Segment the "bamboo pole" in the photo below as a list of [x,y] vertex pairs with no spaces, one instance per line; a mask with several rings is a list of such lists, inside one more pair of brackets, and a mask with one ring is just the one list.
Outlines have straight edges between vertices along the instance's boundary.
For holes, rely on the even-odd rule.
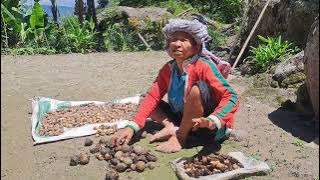
[[235,62],[232,67],[232,71],[233,70],[242,56],[245,49],[252,36],[254,32],[261,20],[263,15],[271,0],[268,0],[265,5],[258,18],[251,31],[242,48]]
[[147,50],[152,50],[151,47],[146,41],[140,33],[138,33],[138,35],[140,39],[144,44],[147,48]]

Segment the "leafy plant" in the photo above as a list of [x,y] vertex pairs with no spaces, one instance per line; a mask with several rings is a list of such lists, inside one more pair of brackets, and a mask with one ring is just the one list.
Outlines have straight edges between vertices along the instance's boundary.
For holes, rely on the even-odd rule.
[[281,36],[280,36],[276,38],[269,37],[265,38],[259,35],[258,37],[262,44],[259,44],[258,47],[254,47],[250,46],[251,50],[250,49],[251,54],[248,58],[249,62],[252,67],[254,72],[264,72],[272,65],[276,63],[280,62],[280,57],[282,57],[293,53],[298,51],[298,49],[296,48],[292,49],[293,44],[282,40]]
[[147,21],[145,26],[140,28],[138,26],[137,31],[138,33],[139,31],[141,35],[142,33],[145,39],[149,44],[153,50],[162,50],[164,47],[165,40],[163,35],[161,31],[167,22],[167,19],[165,18],[158,22]]
[[79,52],[83,53],[88,52],[88,51],[93,49],[93,47],[96,43],[94,39],[94,37],[96,34],[94,27],[95,27],[93,22],[92,19],[90,21],[86,21],[81,25],[79,21],[76,17],[72,16],[64,19],[64,26],[66,33],[67,38],[70,43],[71,48],[73,53],[74,52]]
[[[111,24],[103,34],[104,40],[105,49],[108,51],[113,51],[111,50],[120,51],[125,51],[132,50],[134,49],[134,45],[133,40],[134,42],[134,36],[132,33],[124,31],[120,26],[119,24],[113,24],[112,26]],[[133,46],[129,47],[129,45],[130,44]]]
[[176,15],[190,8],[191,8],[193,7],[189,4],[184,3],[180,1],[174,0],[170,0],[166,3],[165,7],[167,7],[168,11],[172,13],[174,15]]
[[11,55],[27,55],[44,54],[46,55],[51,54],[55,54],[56,52],[56,50],[54,49],[43,47],[36,48],[30,47],[26,47],[24,48],[13,48],[8,50]]
[[227,23],[233,23],[236,19],[241,14],[242,4],[242,0],[222,0],[224,1],[219,0],[215,1],[192,0],[183,0],[183,2],[189,3],[202,14],[208,17],[217,21],[218,20]]
[[[1,4],[1,34],[2,38],[1,47],[5,46],[3,47],[7,48],[13,46],[19,41],[19,33],[21,29],[21,27],[23,23],[23,18],[22,13],[18,13],[18,11],[16,8],[12,7],[11,9],[7,9],[7,7],[10,7],[2,3]],[[9,4],[11,3],[6,3]]]

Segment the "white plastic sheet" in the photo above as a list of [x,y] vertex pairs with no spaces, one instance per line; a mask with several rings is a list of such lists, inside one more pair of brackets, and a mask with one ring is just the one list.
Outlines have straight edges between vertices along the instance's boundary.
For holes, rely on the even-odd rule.
[[[42,143],[46,143],[51,142],[72,138],[86,136],[91,135],[95,133],[93,127],[98,126],[102,124],[108,125],[112,125],[116,124],[118,128],[122,128],[126,126],[129,120],[124,120],[120,119],[119,121],[111,123],[105,123],[87,124],[83,126],[74,128],[64,128],[63,134],[56,136],[40,136],[39,131],[44,115],[48,112],[59,109],[77,106],[84,104],[93,103],[99,105],[107,104],[106,102],[96,101],[62,101],[45,97],[34,97],[32,100],[32,114],[31,118],[32,126],[32,136],[34,141],[34,145]],[[138,104],[140,100],[140,94],[135,96],[117,100],[109,103],[133,103]]]
[[220,173],[206,176],[201,176],[198,178],[194,178],[187,175],[183,167],[183,163],[189,158],[179,158],[171,162],[171,166],[174,170],[179,178],[183,180],[226,180],[238,177],[243,175],[247,175],[256,173],[261,172],[268,172],[270,169],[268,165],[265,162],[261,161],[248,157],[247,157],[241,152],[229,152],[228,155],[238,160],[243,166],[243,168],[241,168],[230,171],[224,173]]

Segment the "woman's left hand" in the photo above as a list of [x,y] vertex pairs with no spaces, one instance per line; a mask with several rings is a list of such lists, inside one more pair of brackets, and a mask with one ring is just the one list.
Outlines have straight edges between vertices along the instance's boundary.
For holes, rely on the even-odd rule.
[[212,121],[204,117],[200,117],[202,118],[196,118],[192,119],[192,120],[194,124],[192,128],[192,131],[194,131],[200,128],[207,128],[211,130],[215,129],[216,127],[215,123]]

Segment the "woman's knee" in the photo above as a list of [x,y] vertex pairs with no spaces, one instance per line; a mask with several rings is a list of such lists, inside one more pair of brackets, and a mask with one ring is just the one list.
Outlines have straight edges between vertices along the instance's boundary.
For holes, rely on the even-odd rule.
[[198,84],[197,86],[196,84],[192,86],[187,97],[187,101],[197,101],[201,102],[201,92],[199,86],[198,88]]

